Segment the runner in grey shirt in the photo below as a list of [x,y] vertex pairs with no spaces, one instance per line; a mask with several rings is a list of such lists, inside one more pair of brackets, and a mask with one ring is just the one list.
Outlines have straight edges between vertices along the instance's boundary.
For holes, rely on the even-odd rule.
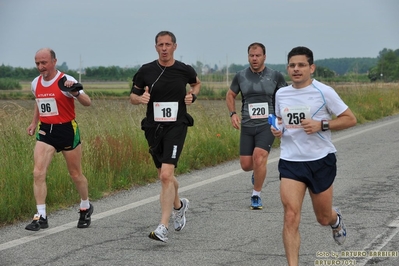
[[[270,131],[270,126],[268,123],[268,114],[274,114],[274,97],[277,90],[282,87],[288,86],[282,74],[265,66],[266,54],[266,49],[264,45],[260,43],[252,43],[248,48],[248,61],[250,66],[236,74],[226,95],[226,102],[230,115],[232,124],[234,128],[239,129],[241,123],[240,142],[240,160],[241,168],[245,171],[253,171],[252,176],[253,191],[251,198],[251,209],[262,209],[263,207],[260,195],[266,176],[267,171],[266,166],[267,160],[274,138]],[[241,93],[242,101],[241,113],[242,119],[236,113],[235,99],[239,93]]]

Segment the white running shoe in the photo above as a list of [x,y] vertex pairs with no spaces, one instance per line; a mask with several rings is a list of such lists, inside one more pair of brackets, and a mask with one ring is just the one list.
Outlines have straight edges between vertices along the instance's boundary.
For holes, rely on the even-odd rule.
[[167,242],[168,238],[168,230],[165,226],[164,224],[161,224],[156,228],[157,229],[149,234],[149,238],[160,241],[165,242]]
[[172,217],[174,221],[174,227],[176,231],[180,231],[184,228],[186,223],[186,219],[185,214],[189,206],[189,200],[185,198],[180,198],[181,202],[182,206],[181,206],[180,210],[173,210]]

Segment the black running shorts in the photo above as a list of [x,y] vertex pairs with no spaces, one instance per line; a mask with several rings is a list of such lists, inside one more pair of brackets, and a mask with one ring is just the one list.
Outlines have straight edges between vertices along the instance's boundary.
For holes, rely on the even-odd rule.
[[253,127],[242,127],[240,135],[240,156],[252,156],[255,147],[261,148],[269,152],[273,143],[275,138],[272,133],[269,124]]
[[36,135],[37,141],[45,142],[55,148],[57,152],[64,151],[73,150],[81,143],[80,138],[79,128],[77,123],[74,119],[70,122],[61,124],[53,124],[39,123],[39,129]]
[[177,167],[178,160],[182,151],[185,140],[187,133],[187,125],[183,123],[181,123],[174,125],[165,125],[159,124],[155,127],[148,128],[145,130],[145,134],[149,147],[149,151],[152,156],[155,165],[158,169],[162,167],[162,163],[172,164]]

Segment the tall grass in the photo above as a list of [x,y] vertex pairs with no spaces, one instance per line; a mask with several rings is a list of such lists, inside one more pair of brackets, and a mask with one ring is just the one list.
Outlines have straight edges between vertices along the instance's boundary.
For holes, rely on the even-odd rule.
[[21,90],[22,88],[21,84],[16,80],[8,78],[0,78],[0,90]]
[[[92,99],[92,106],[84,107],[77,104],[77,121],[81,130],[83,154],[82,163],[84,173],[89,182],[90,198],[94,200],[105,196],[116,191],[129,188],[157,180],[157,173],[148,151],[148,146],[140,127],[140,123],[145,114],[145,106],[131,106],[127,97],[121,100]],[[26,101],[0,101],[0,125],[2,137],[0,141],[1,149],[0,154],[3,159],[0,168],[0,224],[11,223],[16,220],[29,218],[36,210],[32,187],[33,153],[35,142],[34,137],[27,136],[25,130],[32,118],[34,99]],[[193,169],[198,169],[232,159],[237,157],[239,132],[231,128],[224,100],[199,102],[187,108],[195,120],[195,126],[189,128],[185,146],[176,173],[181,174]],[[60,152],[54,157],[47,174],[47,183],[48,189],[47,204],[50,212],[57,209],[66,207],[79,202],[79,197],[69,176],[63,156]]]
[[[120,190],[142,185],[157,180],[157,173],[149,154],[147,145],[140,123],[145,114],[145,106],[132,106],[128,101],[128,97],[118,100],[108,100],[103,97],[92,96],[92,106],[84,107],[77,104],[77,121],[81,130],[83,154],[82,163],[84,173],[89,182],[90,199],[95,200]],[[33,151],[35,143],[34,137],[27,136],[25,130],[32,118],[34,100],[15,100],[11,101],[0,101],[0,153],[1,157],[0,170],[0,225],[31,217],[36,210],[33,192]],[[219,89],[215,88],[214,96],[220,100],[199,100],[187,109],[195,120],[194,126],[189,128],[185,145],[176,171],[177,175],[237,158],[239,146],[239,131],[232,128],[225,101],[219,97],[225,92],[225,88]],[[358,119],[359,124],[394,114],[399,113],[399,84],[379,84],[369,85],[350,84],[343,86],[336,86],[336,90],[353,111]],[[49,212],[78,203],[80,200],[75,188],[69,177],[63,156],[60,152],[54,157],[47,174],[48,195],[47,204]],[[240,101],[237,101],[237,110],[240,110]],[[207,92],[207,97],[211,98],[211,93]]]
[[337,89],[342,98],[344,98],[347,104],[355,114],[359,123],[363,123],[371,121],[397,113],[399,109],[399,84],[374,84],[372,85],[361,85],[344,86]]

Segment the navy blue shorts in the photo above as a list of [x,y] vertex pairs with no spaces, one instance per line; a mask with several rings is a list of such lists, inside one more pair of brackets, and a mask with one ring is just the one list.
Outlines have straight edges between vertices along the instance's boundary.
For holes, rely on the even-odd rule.
[[334,182],[337,170],[335,153],[330,153],[325,157],[321,159],[314,161],[298,162],[288,161],[280,159],[278,167],[280,174],[280,178],[287,178],[295,180],[301,182],[305,183],[308,188],[315,194],[321,193],[329,188]]

